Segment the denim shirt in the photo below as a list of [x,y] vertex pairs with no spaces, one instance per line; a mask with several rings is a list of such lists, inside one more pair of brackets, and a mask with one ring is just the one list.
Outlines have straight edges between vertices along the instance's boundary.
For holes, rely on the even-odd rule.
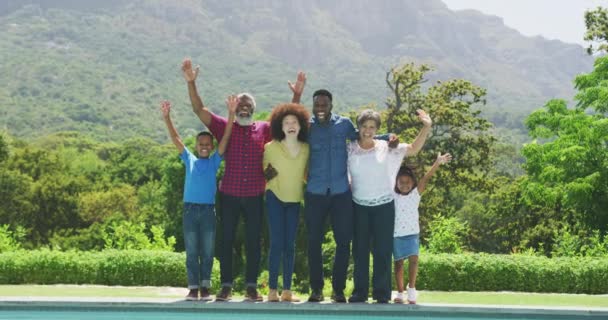
[[[357,140],[359,135],[352,122],[349,118],[343,117],[332,113],[328,123],[322,124],[313,116],[310,121],[309,137],[310,153],[308,175],[306,191],[313,194],[320,195],[331,195],[340,194],[349,191],[349,186],[347,172],[347,141]],[[388,140],[389,134],[375,137],[376,139]]]

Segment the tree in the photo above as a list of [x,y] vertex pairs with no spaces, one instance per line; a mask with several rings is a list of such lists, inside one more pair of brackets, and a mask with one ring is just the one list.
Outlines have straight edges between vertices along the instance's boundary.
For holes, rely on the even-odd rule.
[[597,52],[608,52],[608,10],[601,7],[599,7],[594,10],[586,11],[584,16],[586,28],[587,30],[584,37],[584,41],[589,41],[600,42],[595,49],[591,43],[587,49],[587,51],[590,55]]
[[[550,100],[543,109],[535,111],[527,118],[526,123],[530,131],[530,136],[537,139],[523,147],[522,152],[526,159],[525,167],[528,177],[528,182],[524,187],[524,197],[532,203],[540,204],[553,210],[556,217],[573,220],[567,222],[571,224],[581,221],[587,228],[605,231],[608,225],[608,214],[605,210],[608,206],[608,150],[606,142],[608,138],[608,119],[600,114],[591,115],[582,111],[587,102],[583,103],[579,100],[579,109],[568,109],[565,100]],[[578,97],[588,101],[589,97],[579,93]],[[566,214],[572,212],[572,217]]]
[[392,94],[386,101],[387,110],[385,115],[387,131],[398,134],[405,141],[412,141],[418,132],[421,125],[416,115],[416,109],[423,109],[433,117],[433,128],[422,152],[415,159],[409,158],[405,161],[414,163],[423,174],[424,165],[430,165],[434,160],[438,152],[450,152],[455,160],[438,172],[432,185],[438,190],[430,190],[426,193],[440,197],[437,201],[426,200],[424,206],[432,206],[434,212],[454,212],[459,200],[452,198],[454,188],[463,186],[470,190],[481,190],[489,188],[488,176],[492,169],[492,161],[491,152],[495,139],[489,131],[491,123],[481,117],[479,108],[485,103],[485,90],[465,80],[451,80],[443,82],[439,81],[425,90],[422,85],[426,82],[425,74],[432,69],[428,66],[409,63],[391,69],[386,75],[386,82]]

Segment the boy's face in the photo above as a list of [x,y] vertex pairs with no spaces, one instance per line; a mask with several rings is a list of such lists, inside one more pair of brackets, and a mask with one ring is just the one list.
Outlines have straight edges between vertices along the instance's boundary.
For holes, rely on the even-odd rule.
[[202,135],[197,138],[196,149],[197,152],[199,156],[199,158],[207,158],[211,155],[210,154],[214,147],[213,141],[212,137],[211,137],[207,135]]

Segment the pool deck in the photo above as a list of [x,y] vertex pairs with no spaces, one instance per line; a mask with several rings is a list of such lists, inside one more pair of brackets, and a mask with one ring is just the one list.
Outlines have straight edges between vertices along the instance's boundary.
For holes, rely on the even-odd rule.
[[580,307],[561,307],[486,305],[438,304],[427,303],[414,305],[400,304],[380,304],[372,303],[338,304],[327,301],[320,303],[249,302],[240,300],[233,300],[229,302],[216,302],[186,301],[180,298],[148,298],[96,297],[26,297],[0,296],[0,310],[88,310],[105,311],[109,310],[132,311],[196,312],[203,313],[207,311],[248,314],[257,313],[268,313],[333,314],[351,314],[428,316],[429,315],[440,316],[457,315],[486,315],[511,317],[519,315],[525,315],[543,319],[577,318],[592,319],[608,319],[608,308]]

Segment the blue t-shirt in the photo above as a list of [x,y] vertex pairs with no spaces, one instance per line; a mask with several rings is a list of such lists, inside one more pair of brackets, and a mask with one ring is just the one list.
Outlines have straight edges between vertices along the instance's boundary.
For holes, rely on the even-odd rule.
[[216,192],[216,177],[217,171],[223,158],[216,152],[212,154],[209,158],[196,158],[186,147],[180,156],[185,165],[186,171],[183,200],[185,202],[201,204],[214,204]]

